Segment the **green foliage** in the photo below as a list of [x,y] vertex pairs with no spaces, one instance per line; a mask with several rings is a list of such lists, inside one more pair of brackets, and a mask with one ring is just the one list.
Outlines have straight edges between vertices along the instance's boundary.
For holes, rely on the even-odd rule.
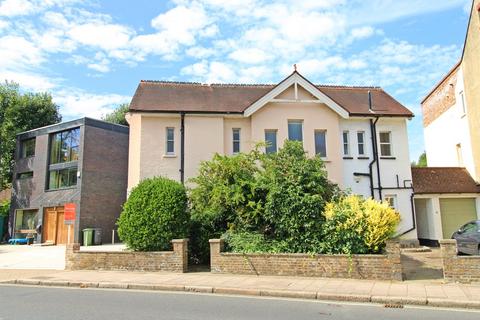
[[129,197],[117,222],[118,228],[118,233],[121,240],[126,243],[129,248],[138,251],[150,251],[167,250],[171,248],[171,240],[177,238],[184,238],[188,235],[189,219],[189,214],[187,208],[187,197],[185,189],[182,184],[175,181],[160,177],[144,180],[133,189]]
[[5,217],[7,217],[9,214],[10,206],[10,202],[9,200],[5,200],[0,202],[0,218]]
[[412,161],[412,167],[426,167],[428,166],[427,162],[427,158],[425,150],[419,157],[418,162]]
[[323,229],[323,239],[321,247],[321,251],[325,253],[332,253],[355,254],[376,253],[380,252],[383,248],[387,239],[393,235],[400,220],[400,215],[386,202],[381,202],[370,199],[364,199],[358,196],[350,195],[336,201],[328,203],[325,208],[325,216],[326,220]]
[[321,240],[321,230],[324,219],[322,214],[325,204],[333,199],[339,192],[338,187],[329,181],[324,164],[320,157],[308,158],[301,143],[296,141],[286,141],[283,148],[276,154],[265,158],[263,165],[264,170],[260,180],[261,188],[266,191],[265,207],[264,214],[268,228],[263,231],[269,238],[283,242],[282,246],[289,252],[315,252]]
[[16,135],[21,132],[52,124],[62,121],[58,110],[58,106],[53,102],[50,94],[46,93],[34,93],[28,92],[24,93],[20,92],[19,86],[14,83],[6,82],[0,85],[0,190],[9,186],[12,180],[12,174],[14,162],[14,155],[16,144]]
[[128,103],[124,103],[122,104],[121,104],[115,109],[110,113],[109,113],[102,117],[102,120],[113,123],[127,126],[129,125],[125,117],[126,114],[129,110],[129,105]]
[[[192,215],[191,251],[199,261],[205,262],[208,256],[208,238],[215,238],[231,229],[230,235],[238,234],[252,236],[251,240],[263,238],[273,251],[294,252],[314,252],[319,245],[323,218],[323,207],[339,193],[337,186],[328,181],[324,164],[319,157],[308,158],[300,142],[286,141],[283,148],[276,154],[263,155],[256,149],[247,154],[241,154],[229,157],[217,155],[211,160],[201,164],[198,177],[192,180],[195,186],[190,192]],[[231,237],[227,239],[239,239]]]

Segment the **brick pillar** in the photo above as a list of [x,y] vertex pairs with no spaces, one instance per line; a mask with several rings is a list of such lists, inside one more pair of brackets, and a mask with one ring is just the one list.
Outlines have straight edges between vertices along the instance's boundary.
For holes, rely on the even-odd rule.
[[72,244],[68,244],[66,245],[65,258],[65,266],[66,270],[71,270],[75,261],[75,257],[76,255],[80,250],[80,244],[78,243],[74,243]]
[[210,246],[210,266],[211,272],[221,272],[221,267],[219,263],[220,255],[221,251],[222,253],[224,249],[224,240],[222,239],[211,239],[209,240]]
[[188,271],[188,243],[189,239],[174,239],[171,241],[173,245],[173,250],[176,255],[178,255],[180,262],[181,266],[181,270],[178,271],[180,272],[184,272],[184,273]]
[[451,280],[455,277],[452,278],[453,274],[453,270],[452,270],[455,266],[455,259],[457,255],[457,244],[455,239],[444,239],[439,241],[441,252],[443,268],[444,280]]
[[394,280],[403,281],[403,273],[401,259],[401,248],[399,240],[387,240],[385,249],[387,257],[391,265],[392,270],[391,271],[391,278]]

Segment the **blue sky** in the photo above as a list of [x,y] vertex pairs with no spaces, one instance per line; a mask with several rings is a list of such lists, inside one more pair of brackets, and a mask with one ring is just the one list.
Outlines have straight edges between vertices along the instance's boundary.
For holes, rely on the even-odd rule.
[[416,114],[409,127],[411,157],[415,160],[424,149],[420,102],[427,92],[460,59],[471,0],[368,0],[274,0],[178,0],[166,1],[136,0],[83,1],[77,0],[2,0],[0,4],[0,80],[16,81],[26,90],[51,92],[65,120],[83,116],[100,117],[117,105],[130,100],[140,79],[243,83],[276,83],[292,72],[292,65],[296,63],[300,72],[313,82],[321,84],[364,85],[381,86]]

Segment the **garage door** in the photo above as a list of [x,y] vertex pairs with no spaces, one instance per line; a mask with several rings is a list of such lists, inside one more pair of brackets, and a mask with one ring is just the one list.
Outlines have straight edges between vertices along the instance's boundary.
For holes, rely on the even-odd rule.
[[461,226],[470,221],[477,219],[476,207],[474,198],[447,198],[443,199],[440,199],[440,204],[442,224],[443,234],[444,239],[449,239],[454,232],[458,230]]

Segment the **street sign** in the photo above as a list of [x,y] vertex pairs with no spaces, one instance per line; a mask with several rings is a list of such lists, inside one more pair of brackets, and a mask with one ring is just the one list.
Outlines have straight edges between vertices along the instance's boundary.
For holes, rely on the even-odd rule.
[[76,216],[76,207],[75,203],[66,203],[64,206],[64,220],[65,224],[74,224]]

